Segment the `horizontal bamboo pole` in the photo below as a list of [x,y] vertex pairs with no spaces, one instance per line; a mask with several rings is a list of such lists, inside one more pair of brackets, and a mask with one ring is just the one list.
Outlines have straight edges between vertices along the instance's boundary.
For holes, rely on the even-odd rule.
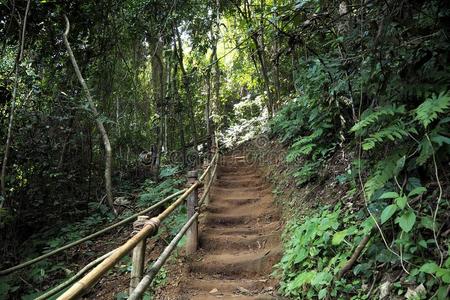
[[123,257],[135,247],[140,241],[156,232],[161,222],[182,203],[191,192],[201,184],[197,181],[187,189],[184,192],[180,197],[156,217],[149,220],[141,230],[124,244],[116,249],[114,253],[76,283],[57,299],[60,300],[76,299],[85,293],[90,288]]
[[144,293],[155,277],[160,269],[164,264],[178,243],[189,228],[198,217],[200,213],[196,212],[185,224],[178,233],[164,250],[156,261],[152,265],[147,273],[139,283],[132,293],[127,300],[135,300],[139,299]]
[[139,216],[144,214],[161,206],[170,200],[174,198],[182,193],[186,191],[186,189],[183,189],[169,196],[146,209],[127,218],[110,226],[76,241],[73,242],[59,248],[40,256],[10,268],[0,271],[0,276],[3,276],[38,262],[44,259],[59,253],[69,248],[73,247],[91,239],[96,237],[117,227],[130,222]]
[[59,285],[48,291],[35,299],[36,300],[43,300],[47,299],[56,294],[68,286],[73,283],[89,270],[97,265],[112,254],[115,250],[114,248],[114,250],[98,258],[91,262],[79,271],[72,277]]

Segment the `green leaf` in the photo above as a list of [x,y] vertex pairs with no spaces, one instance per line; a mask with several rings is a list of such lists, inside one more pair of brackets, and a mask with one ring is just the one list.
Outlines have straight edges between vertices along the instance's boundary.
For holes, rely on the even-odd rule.
[[383,211],[381,215],[381,221],[382,225],[384,223],[391,218],[394,213],[395,213],[397,209],[397,205],[396,204],[392,204],[388,206],[383,210]]
[[347,230],[341,230],[343,231],[336,232],[333,236],[332,241],[332,245],[337,245],[341,244],[343,240],[344,240],[348,233]]
[[327,288],[324,288],[320,290],[318,294],[318,298],[320,299],[324,299],[327,295],[328,293]]
[[394,199],[400,197],[400,195],[398,193],[394,192],[385,192],[387,193],[383,193],[379,198],[380,199]]
[[406,160],[406,156],[403,156],[399,159],[398,159],[396,163],[395,174],[398,174],[404,167]]
[[431,98],[426,99],[422,104],[417,107],[415,111],[416,113],[416,120],[422,123],[425,128],[433,121],[438,118],[438,113],[444,113],[450,106],[450,96],[448,92],[444,91],[438,95],[434,94]]
[[407,211],[397,219],[398,222],[403,231],[408,232],[412,229],[414,225],[416,220],[416,216],[414,212],[412,211]]
[[450,269],[440,268],[438,268],[437,272],[436,270],[436,275],[440,277],[444,283],[450,283]]
[[427,249],[427,242],[424,240],[420,240],[418,243],[419,245],[425,249]]
[[331,280],[333,275],[327,272],[318,272],[311,281],[311,285],[315,286],[320,285],[328,284]]
[[295,279],[291,282],[293,288],[295,288],[295,289],[300,287],[311,282],[311,280],[315,277],[316,273],[315,271],[311,271],[307,272],[304,272],[297,275]]
[[440,300],[445,300],[447,299],[448,291],[447,292],[448,287],[446,285],[439,287],[439,288],[437,292],[437,299]]
[[413,196],[422,194],[427,191],[425,187],[418,187],[414,188],[410,193],[409,191],[408,197],[412,197]]
[[434,225],[433,220],[430,216],[425,216],[420,218],[420,223],[424,228],[431,230],[433,230]]
[[403,197],[399,197],[395,199],[396,203],[399,208],[403,210],[405,208],[407,201],[407,197],[405,196],[401,196]]
[[436,273],[436,272],[439,268],[439,266],[434,262],[428,262],[430,263],[425,263],[420,269],[420,271],[428,274],[432,274]]

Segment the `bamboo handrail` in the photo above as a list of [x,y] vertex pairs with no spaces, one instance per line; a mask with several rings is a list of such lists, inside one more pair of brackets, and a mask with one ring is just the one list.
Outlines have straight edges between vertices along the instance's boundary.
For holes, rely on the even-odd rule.
[[213,160],[212,158],[211,162],[200,177],[199,176],[199,181],[203,181],[209,171],[214,163],[218,156],[218,153],[217,153],[213,156]]
[[69,289],[59,297],[56,299],[61,300],[76,299],[79,297],[91,287],[124,256],[132,249],[143,239],[156,232],[160,223],[172,212],[179,206],[192,191],[201,184],[197,181],[192,185],[174,202],[162,212],[162,213],[146,222],[146,225],[134,236],[121,246],[117,248],[115,252],[76,283]]
[[206,197],[209,192],[210,188],[212,184],[213,179],[214,181],[214,176],[216,172],[217,168],[217,163],[216,163],[214,168],[212,172],[212,176],[210,176],[210,180],[209,181],[205,186],[202,196],[199,201],[198,204],[199,208],[201,206],[206,198]]
[[153,205],[131,216],[108,227],[87,236],[78,240],[61,247],[52,251],[35,258],[28,261],[4,270],[0,270],[0,276],[7,275],[13,272],[38,262],[44,259],[59,253],[69,248],[73,247],[91,239],[94,238],[119,226],[130,222],[139,216],[144,214],[161,206],[170,200],[174,198],[182,193],[186,191],[186,189],[183,189],[167,197]]

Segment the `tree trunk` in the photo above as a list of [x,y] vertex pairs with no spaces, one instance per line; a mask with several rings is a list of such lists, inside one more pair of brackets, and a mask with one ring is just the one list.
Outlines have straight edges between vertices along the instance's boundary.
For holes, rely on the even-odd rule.
[[6,143],[0,179],[0,183],[2,192],[3,201],[0,201],[0,207],[1,209],[6,201],[6,185],[5,183],[6,169],[8,157],[10,145],[11,145],[12,129],[14,118],[16,99],[17,95],[19,70],[20,64],[22,60],[24,44],[25,37],[25,33],[27,18],[30,6],[30,0],[28,0],[25,12],[19,45],[19,51],[16,59],[15,66],[15,80],[14,85],[11,102],[10,118],[9,119]]
[[[254,32],[251,36],[251,38],[255,46],[258,59],[261,66],[261,72],[263,76],[264,86],[266,92],[268,97],[267,107],[268,111],[269,118],[272,118],[274,113],[274,97],[271,90],[271,85],[268,73],[268,67],[266,61],[264,49],[264,31],[263,33],[264,26],[262,18],[261,20],[261,25],[259,30]],[[250,3],[248,1],[244,1],[244,10],[242,10],[238,2],[232,1],[241,16],[246,23],[249,28],[252,26],[252,20]],[[261,8],[263,11],[265,5],[264,0],[261,4]]]
[[157,144],[156,149],[156,157],[154,163],[152,172],[154,177],[155,181],[157,181],[159,177],[159,172],[162,148],[164,139],[164,133],[163,129],[164,125],[165,107],[164,99],[165,97],[165,80],[164,75],[163,52],[163,44],[161,36],[157,36],[156,39],[154,51],[151,59],[152,69],[152,82],[155,106],[158,115],[158,119],[156,127]]
[[81,73],[74,55],[71,48],[68,40],[68,36],[70,28],[70,24],[66,15],[65,17],[66,25],[66,29],[63,35],[64,42],[70,57],[73,66],[76,74],[84,92],[88,101],[89,105],[95,116],[95,120],[103,141],[105,152],[105,170],[104,174],[105,180],[105,184],[107,199],[109,205],[115,214],[118,214],[114,207],[112,189],[112,182],[111,178],[112,166],[112,150],[108,135],[104,126],[103,122],[99,119],[99,115],[92,97],[85,81]]
[[[212,66],[214,59],[216,51],[216,49],[213,45],[213,53],[211,54],[210,61],[210,65],[208,66],[207,73],[207,97],[205,105],[205,121],[207,137],[211,135],[210,111],[211,109],[211,97],[212,83],[211,76]],[[209,143],[208,141],[208,146],[210,146]]]
[[[179,133],[180,137],[181,157],[183,165],[186,165],[187,161],[186,145],[185,140],[184,126],[183,105],[178,93],[178,65],[175,61],[172,78],[173,82],[172,84],[173,92],[173,97],[176,98],[176,104],[175,113],[177,116]],[[178,56],[177,43],[174,31],[174,48],[175,60]]]
[[174,34],[178,43],[177,50],[176,52],[182,74],[183,82],[189,106],[188,110],[190,119],[190,123],[192,130],[195,151],[197,151],[198,139],[194,112],[194,108],[191,95],[189,73],[188,75],[184,66],[183,57],[183,52],[181,40],[180,35],[176,26],[174,26]]

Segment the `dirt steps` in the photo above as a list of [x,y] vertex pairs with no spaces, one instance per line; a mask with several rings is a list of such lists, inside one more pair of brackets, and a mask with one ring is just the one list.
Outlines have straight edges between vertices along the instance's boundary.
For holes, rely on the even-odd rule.
[[204,215],[200,221],[199,251],[196,258],[190,258],[187,275],[179,282],[177,299],[201,300],[216,299],[237,299],[241,300],[250,299],[275,299],[276,282],[270,276],[274,264],[278,262],[281,257],[280,237],[281,233],[281,226],[279,213],[274,205],[270,187],[266,182],[257,168],[246,164],[244,157],[229,157],[223,159],[228,164],[219,166],[217,178],[212,188],[209,205],[204,211]]

